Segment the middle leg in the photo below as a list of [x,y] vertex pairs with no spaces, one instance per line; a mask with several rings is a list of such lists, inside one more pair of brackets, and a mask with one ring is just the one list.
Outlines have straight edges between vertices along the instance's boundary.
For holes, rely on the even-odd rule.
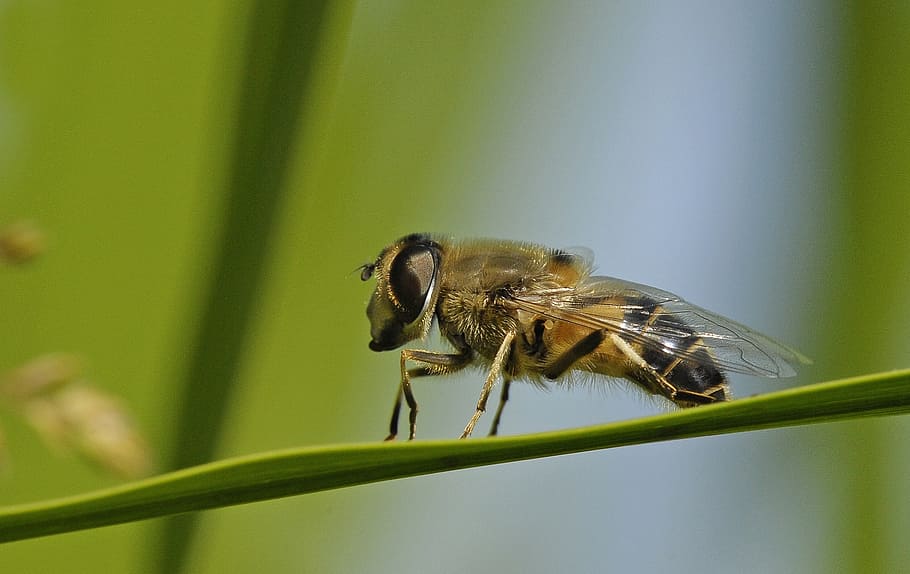
[[485,410],[489,396],[496,381],[502,371],[510,350],[512,342],[515,336],[515,331],[508,331],[505,336],[495,356],[490,370],[483,387],[473,415],[466,426],[460,438],[466,438],[470,436],[476,423]]

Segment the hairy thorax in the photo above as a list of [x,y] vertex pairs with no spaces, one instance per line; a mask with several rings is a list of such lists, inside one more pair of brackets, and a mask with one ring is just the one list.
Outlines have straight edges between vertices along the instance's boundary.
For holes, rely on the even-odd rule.
[[459,339],[476,352],[486,359],[493,359],[506,334],[506,329],[515,329],[516,321],[506,308],[490,293],[458,291],[442,291],[437,306],[440,332],[448,339]]

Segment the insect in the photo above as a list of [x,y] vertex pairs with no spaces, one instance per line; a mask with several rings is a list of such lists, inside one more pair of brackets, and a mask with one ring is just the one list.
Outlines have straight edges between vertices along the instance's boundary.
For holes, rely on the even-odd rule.
[[396,438],[403,399],[409,407],[409,440],[415,437],[418,406],[410,384],[413,378],[451,374],[476,363],[489,369],[475,409],[461,436],[470,436],[498,379],[503,378],[501,397],[489,434],[496,435],[512,380],[525,380],[541,385],[577,372],[627,379],[648,393],[659,395],[683,408],[731,400],[726,373],[732,372],[769,377],[793,376],[793,365],[810,362],[805,356],[743,325],[689,303],[667,291],[611,277],[592,275],[592,261],[586,256],[527,243],[482,239],[456,240],[424,234],[410,234],[383,249],[374,262],[360,267],[362,281],[376,278],[376,286],[366,311],[371,324],[370,350],[389,351],[427,335],[435,318],[440,332],[455,350],[448,353],[411,349],[400,351],[401,377],[386,441]]

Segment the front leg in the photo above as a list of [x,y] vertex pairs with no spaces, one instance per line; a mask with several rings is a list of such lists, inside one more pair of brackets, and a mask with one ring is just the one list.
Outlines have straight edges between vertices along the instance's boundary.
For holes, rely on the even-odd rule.
[[[410,379],[415,377],[444,375],[456,372],[469,364],[473,357],[471,349],[465,345],[458,348],[458,353],[454,354],[437,353],[429,351],[406,349],[401,351],[400,367],[401,371],[401,381],[393,407],[393,411],[386,441],[395,439],[398,432],[398,424],[403,397],[409,408],[409,440],[414,440],[416,431],[416,420],[418,409],[418,405],[413,395]],[[424,364],[425,366],[413,369],[407,369],[407,361],[411,361]]]

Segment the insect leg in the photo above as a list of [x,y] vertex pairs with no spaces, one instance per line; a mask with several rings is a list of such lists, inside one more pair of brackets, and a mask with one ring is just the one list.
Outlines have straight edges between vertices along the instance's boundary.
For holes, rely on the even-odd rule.
[[661,394],[668,398],[672,398],[675,395],[676,389],[673,385],[642,358],[640,354],[633,349],[629,343],[616,334],[611,334],[611,341],[635,366],[648,375],[647,387],[650,392]]
[[505,405],[509,398],[509,391],[511,383],[510,379],[506,378],[504,381],[499,404],[493,420],[489,434],[489,436],[493,436],[497,435],[502,413]]
[[552,380],[557,378],[573,366],[573,364],[583,357],[593,352],[605,340],[605,333],[602,329],[590,333],[578,341],[570,348],[561,355],[556,358],[543,372],[544,376]]
[[461,438],[466,438],[470,436],[477,421],[485,410],[487,401],[497,378],[503,370],[503,366],[507,358],[513,340],[515,336],[515,331],[508,331],[505,336],[494,358],[492,365],[485,382],[476,406],[475,412],[462,433]]
[[[452,373],[461,369],[471,362],[472,352],[469,347],[459,348],[456,354],[438,353],[420,350],[406,349],[401,352],[400,366],[401,370],[401,381],[394,405],[389,427],[389,434],[385,440],[392,440],[397,436],[399,418],[403,397],[409,408],[409,440],[413,440],[415,436],[418,405],[414,397],[411,387],[410,379],[416,377],[442,375]],[[408,370],[406,365],[409,360],[415,362],[422,363],[426,366]]]
[[402,385],[400,383],[396,392],[396,397],[393,405],[393,409],[389,427],[389,434],[383,441],[390,441],[395,439],[397,435],[400,412],[402,404]]

